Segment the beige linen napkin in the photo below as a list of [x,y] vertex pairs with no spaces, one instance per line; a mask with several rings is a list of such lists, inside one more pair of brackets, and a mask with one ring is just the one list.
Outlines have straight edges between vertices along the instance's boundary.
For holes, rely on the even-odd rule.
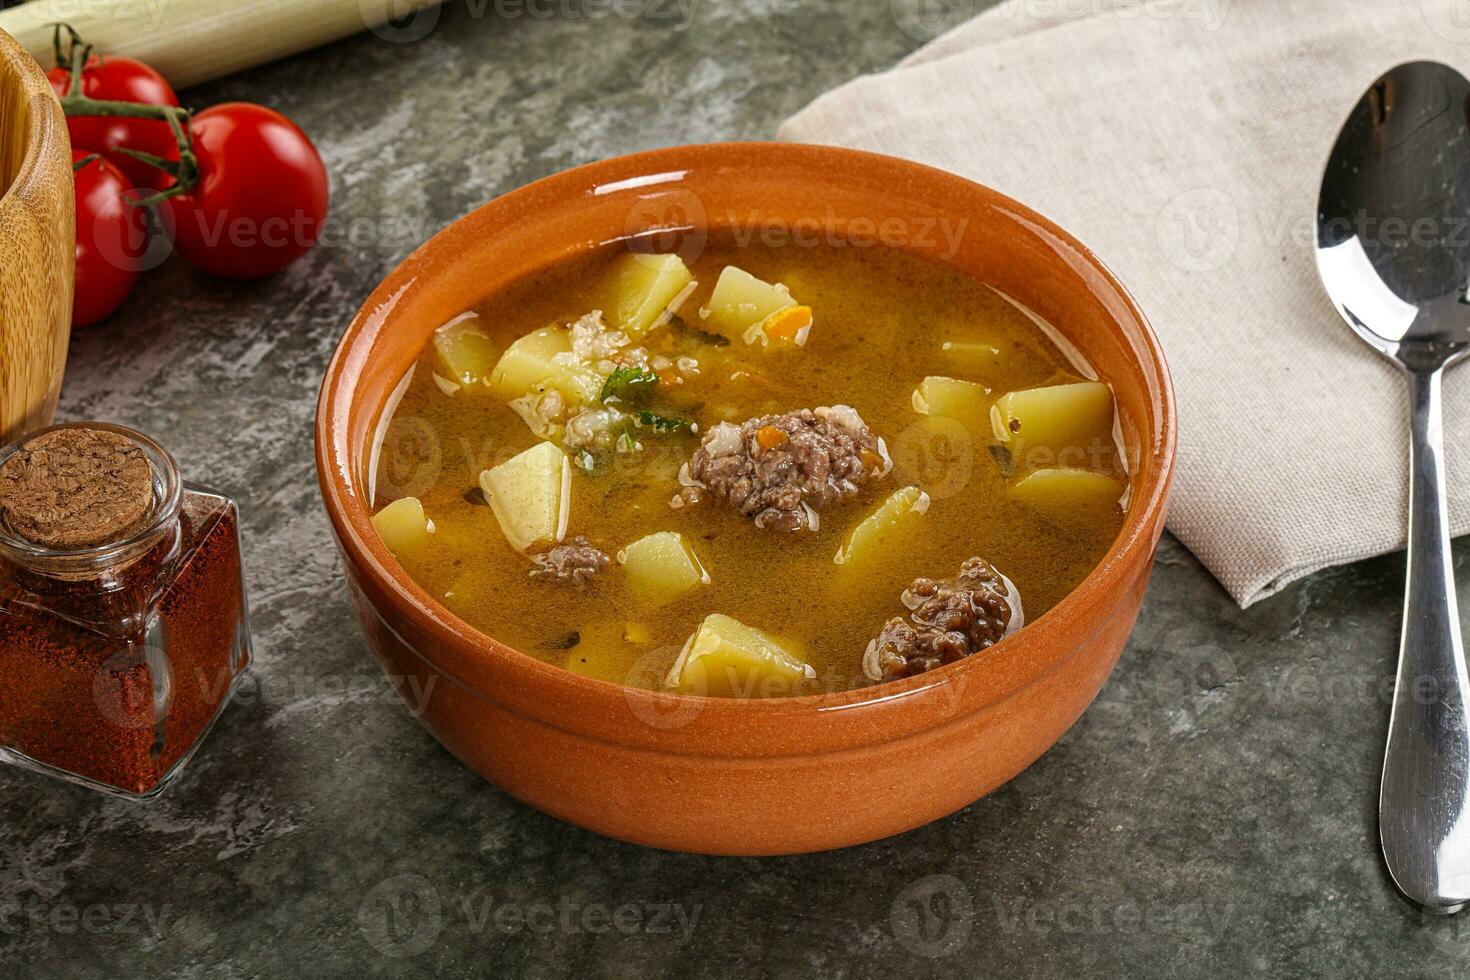
[[[819,98],[781,127],[783,139],[847,145],[902,156],[957,172],[1026,202],[1073,232],[1118,273],[1160,334],[1178,391],[1181,439],[1170,529],[1205,563],[1243,607],[1316,570],[1404,547],[1408,397],[1397,371],[1351,335],[1322,294],[1312,254],[1315,204],[1322,167],[1342,121],[1367,85],[1384,70],[1406,60],[1437,58],[1470,75],[1470,19],[1461,0],[1152,0],[1126,5],[1106,0],[1010,0],[932,43],[887,73],[859,79]],[[1470,532],[1470,374],[1456,370],[1446,380],[1451,530]]]

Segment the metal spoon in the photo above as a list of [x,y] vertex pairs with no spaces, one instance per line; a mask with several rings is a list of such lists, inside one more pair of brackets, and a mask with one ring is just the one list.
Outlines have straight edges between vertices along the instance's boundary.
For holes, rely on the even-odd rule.
[[1449,66],[1416,61],[1393,68],[1368,88],[1342,127],[1325,171],[1319,196],[1316,259],[1321,280],[1339,313],[1360,337],[1403,369],[1410,387],[1411,422],[1408,569],[1399,663],[1380,793],[1380,841],[1390,874],[1403,894],[1434,912],[1453,913],[1470,901],[1470,687],[1460,631],[1450,549],[1443,465],[1441,385],[1444,370],[1470,348],[1470,82]]

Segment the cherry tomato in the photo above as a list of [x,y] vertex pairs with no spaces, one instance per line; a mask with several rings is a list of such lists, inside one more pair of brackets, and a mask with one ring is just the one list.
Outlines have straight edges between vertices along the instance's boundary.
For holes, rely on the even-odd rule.
[[[101,153],[137,186],[159,188],[170,178],[164,172],[118,152],[118,147],[127,147],[170,160],[178,159],[177,140],[165,121],[116,117],[68,117],[68,126],[73,146]],[[93,99],[178,106],[179,102],[168,82],[150,66],[130,58],[94,56],[87,59],[82,76],[83,94]],[[56,66],[47,74],[58,97],[64,97],[70,89],[70,70]]]
[[136,190],[120,170],[103,157],[85,150],[73,149],[73,163],[93,158],[74,172],[76,206],[75,291],[73,310],[73,328],[89,326],[112,313],[131,293],[139,279],[147,237],[147,213],[134,205]]
[[304,132],[284,116],[265,107],[247,103],[225,103],[194,115],[190,129],[199,169],[198,182],[189,191],[169,199],[178,250],[193,265],[216,276],[245,279],[265,276],[280,270],[304,254],[317,241],[328,210],[329,192],[326,170],[317,151]]

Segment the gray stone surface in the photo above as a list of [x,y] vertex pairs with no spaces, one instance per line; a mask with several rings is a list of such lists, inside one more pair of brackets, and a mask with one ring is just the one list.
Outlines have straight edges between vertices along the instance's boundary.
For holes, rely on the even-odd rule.
[[[244,509],[258,659],[253,679],[180,785],[149,807],[116,802],[16,771],[0,772],[0,973],[6,976],[430,976],[1003,975],[1071,976],[1398,975],[1459,978],[1470,968],[1470,919],[1432,920],[1394,894],[1375,849],[1374,809],[1402,582],[1398,557],[1322,573],[1243,613],[1176,542],[1164,541],[1146,608],[1127,654],[1097,702],[1057,747],[1008,786],[952,817],[891,840],[834,853],[781,859],[718,859],[657,852],[598,838],[518,804],[458,765],[394,702],[356,629],[317,497],[310,427],[317,381],[341,328],[375,282],[427,234],[495,194],[577,163],[654,145],[763,136],[814,94],[855,74],[888,66],[920,41],[899,28],[888,3],[699,0],[684,30],[677,5],[658,5],[670,19],[572,16],[584,7],[540,4],[553,17],[503,16],[526,6],[453,0],[431,34],[411,45],[365,36],[187,93],[194,105],[241,97],[278,106],[317,138],[333,174],[337,229],[355,231],[271,281],[241,285],[209,281],[175,262],[161,269],[112,321],[76,339],[62,413],[130,422],[168,442],[189,474],[237,495]],[[961,14],[974,3],[929,6]]]

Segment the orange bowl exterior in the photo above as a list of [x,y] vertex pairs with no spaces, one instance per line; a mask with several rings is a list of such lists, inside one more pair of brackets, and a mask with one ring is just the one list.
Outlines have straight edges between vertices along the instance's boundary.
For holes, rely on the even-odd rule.
[[[1164,520],[1174,458],[1175,414],[1172,389],[1158,342],[1128,294],[1092,254],[1048,220],[1000,194],[945,172],[889,157],[833,148],[792,144],[730,143],[659,150],[595,163],[543,179],[498,198],[442,231],[407,259],[371,296],[343,336],[323,382],[316,424],[319,479],[359,618],[383,669],[428,730],[465,764],[516,797],[554,816],[616,838],[662,848],[729,855],[783,854],[841,847],[900,833],[955,811],[1009,780],[1053,745],[1093,700],[1120,655],[1139,611]],[[858,690],[772,700],[707,699],[628,688],[575,674],[507,647],[463,623],[408,578],[372,530],[368,491],[372,442],[398,384],[435,327],[512,281],[575,254],[654,229],[682,229],[697,242],[699,230],[736,227],[850,246],[881,244],[923,252],[982,279],[1048,321],[1083,353],[1114,388],[1133,481],[1123,530],[1099,566],[1057,606],[992,649],[919,677]]]

